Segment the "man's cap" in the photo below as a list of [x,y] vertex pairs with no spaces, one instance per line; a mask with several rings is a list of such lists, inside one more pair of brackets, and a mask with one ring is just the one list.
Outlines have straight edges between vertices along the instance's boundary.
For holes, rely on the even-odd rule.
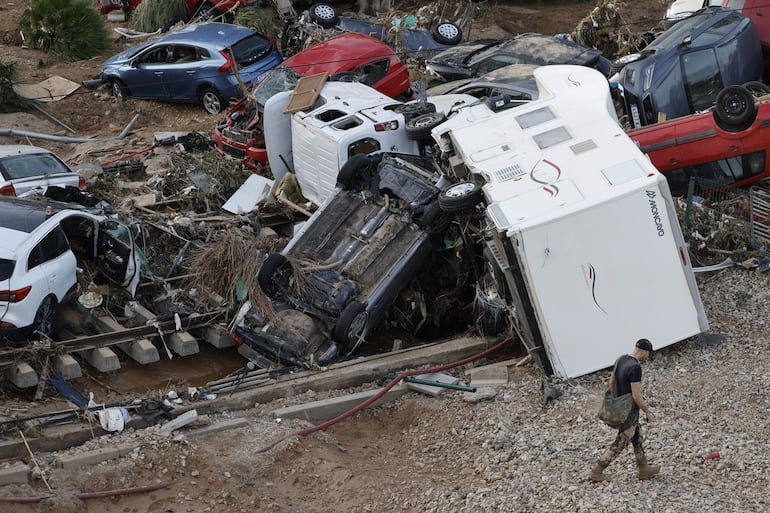
[[646,351],[652,354],[653,352],[653,347],[651,343],[648,339],[643,339],[638,340],[635,345],[638,348]]

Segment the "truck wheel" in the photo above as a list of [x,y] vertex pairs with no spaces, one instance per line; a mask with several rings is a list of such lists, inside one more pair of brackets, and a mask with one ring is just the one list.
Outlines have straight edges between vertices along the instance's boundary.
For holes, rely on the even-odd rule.
[[742,86],[734,85],[722,89],[717,96],[713,113],[717,126],[726,131],[733,132],[739,132],[749,127],[756,118],[757,110],[754,96],[748,89]]
[[260,287],[266,295],[270,296],[275,293],[278,287],[277,278],[276,274],[280,269],[284,267],[287,262],[287,260],[285,256],[279,253],[271,253],[264,261],[257,275],[257,280]]
[[218,114],[222,111],[225,101],[215,89],[211,87],[205,87],[200,94],[200,102],[204,109],[210,114]]
[[432,36],[435,41],[441,44],[448,45],[457,45],[462,39],[462,31],[456,24],[446,21],[442,21],[433,27],[432,32]]
[[317,3],[310,6],[309,11],[309,16],[311,21],[319,25],[323,28],[331,28],[339,23],[339,16],[333,6],[323,3]]
[[374,162],[370,155],[363,154],[356,154],[346,161],[341,168],[337,177],[337,185],[345,190],[361,189],[365,186],[371,174],[371,168]]
[[340,344],[346,351],[350,351],[356,348],[364,338],[368,332],[368,327],[369,315],[364,304],[357,301],[353,301],[344,308],[336,325],[333,331],[334,340]]
[[432,129],[447,120],[445,114],[438,112],[434,112],[421,115],[417,117],[413,118],[406,122],[405,127],[405,132],[408,139],[419,141],[429,138]]
[[446,212],[459,212],[474,207],[481,201],[482,195],[481,187],[478,182],[470,181],[457,183],[451,186],[439,194],[438,200],[442,210]]

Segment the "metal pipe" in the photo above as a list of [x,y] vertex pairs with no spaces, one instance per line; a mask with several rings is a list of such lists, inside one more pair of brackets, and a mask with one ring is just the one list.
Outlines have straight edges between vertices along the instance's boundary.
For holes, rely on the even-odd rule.
[[118,140],[122,139],[127,135],[139,116],[138,115],[133,118],[119,135],[111,137],[99,138],[78,138],[52,135],[22,130],[0,128],[0,136],[23,136],[35,139],[40,139],[58,142],[69,143],[99,142],[101,141]]

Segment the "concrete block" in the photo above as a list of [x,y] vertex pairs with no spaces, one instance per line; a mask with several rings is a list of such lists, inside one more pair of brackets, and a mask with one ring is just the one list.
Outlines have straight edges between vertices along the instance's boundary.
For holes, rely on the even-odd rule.
[[120,331],[126,328],[113,318],[109,316],[94,316],[93,319],[98,329],[103,332],[109,332]]
[[160,428],[160,432],[170,432],[193,422],[198,418],[197,410],[190,410],[163,424]]
[[504,385],[508,383],[508,368],[504,366],[486,366],[475,369],[471,369],[467,372],[470,376],[470,385],[476,387],[500,385]]
[[186,356],[200,352],[198,342],[189,332],[176,332],[166,337],[169,348],[177,354],[181,356]]
[[57,374],[61,374],[66,380],[74,379],[82,377],[82,370],[75,358],[68,354],[64,354],[60,355],[55,355],[52,360],[54,372]]
[[0,486],[10,484],[28,483],[30,475],[30,468],[26,463],[18,462],[6,467],[0,469]]
[[[408,382],[406,384],[409,389],[433,396],[438,396],[450,389],[439,386],[428,385]],[[446,374],[436,373],[429,373],[431,374],[416,375],[412,378],[418,379],[450,384],[454,385],[458,383],[459,379]]]
[[125,306],[125,312],[127,316],[132,318],[132,326],[143,326],[149,323],[157,320],[157,315],[143,306],[139,303],[135,301],[130,301]]
[[[282,408],[273,411],[269,414],[276,418],[298,418],[310,421],[323,421],[331,419],[359,405],[373,396],[380,393],[382,389],[374,389],[348,395]],[[402,383],[398,383],[385,394],[369,406],[377,406],[397,399],[410,390]]]
[[186,432],[185,436],[189,438],[192,437],[203,436],[232,429],[236,429],[250,425],[250,421],[246,419],[241,418],[239,419],[230,419]]
[[234,343],[228,332],[224,328],[217,326],[207,326],[204,332],[204,340],[215,347],[221,349],[221,348],[232,347]]
[[110,372],[119,369],[121,366],[117,356],[110,348],[104,347],[83,351],[79,353],[87,362],[100,372]]
[[36,386],[38,383],[38,376],[34,369],[29,364],[22,362],[13,365],[6,369],[5,378],[19,388],[28,388]]
[[133,451],[141,445],[138,444],[127,444],[118,446],[108,447],[73,454],[67,454],[58,456],[57,461],[58,466],[64,469],[71,469],[83,466],[96,464],[113,459],[119,458]]
[[160,359],[158,350],[150,340],[142,338],[144,339],[138,339],[131,342],[118,344],[118,346],[121,350],[138,363],[143,365],[155,362]]

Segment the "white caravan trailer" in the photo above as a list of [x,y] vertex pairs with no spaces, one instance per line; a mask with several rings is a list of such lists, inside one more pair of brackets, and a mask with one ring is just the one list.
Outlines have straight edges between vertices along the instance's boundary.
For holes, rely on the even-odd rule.
[[528,351],[536,357],[547,373],[562,377],[577,377],[611,366],[618,356],[631,350],[637,338],[649,338],[656,350],[707,330],[708,324],[666,180],[622,130],[612,105],[607,79],[587,66],[560,66],[540,66],[534,73],[541,92],[539,100],[488,116],[482,107],[469,107],[431,131],[455,171],[464,170],[471,181],[454,186],[449,195],[471,194],[474,179],[481,183],[487,223],[485,233],[487,252],[500,296],[512,322]]

